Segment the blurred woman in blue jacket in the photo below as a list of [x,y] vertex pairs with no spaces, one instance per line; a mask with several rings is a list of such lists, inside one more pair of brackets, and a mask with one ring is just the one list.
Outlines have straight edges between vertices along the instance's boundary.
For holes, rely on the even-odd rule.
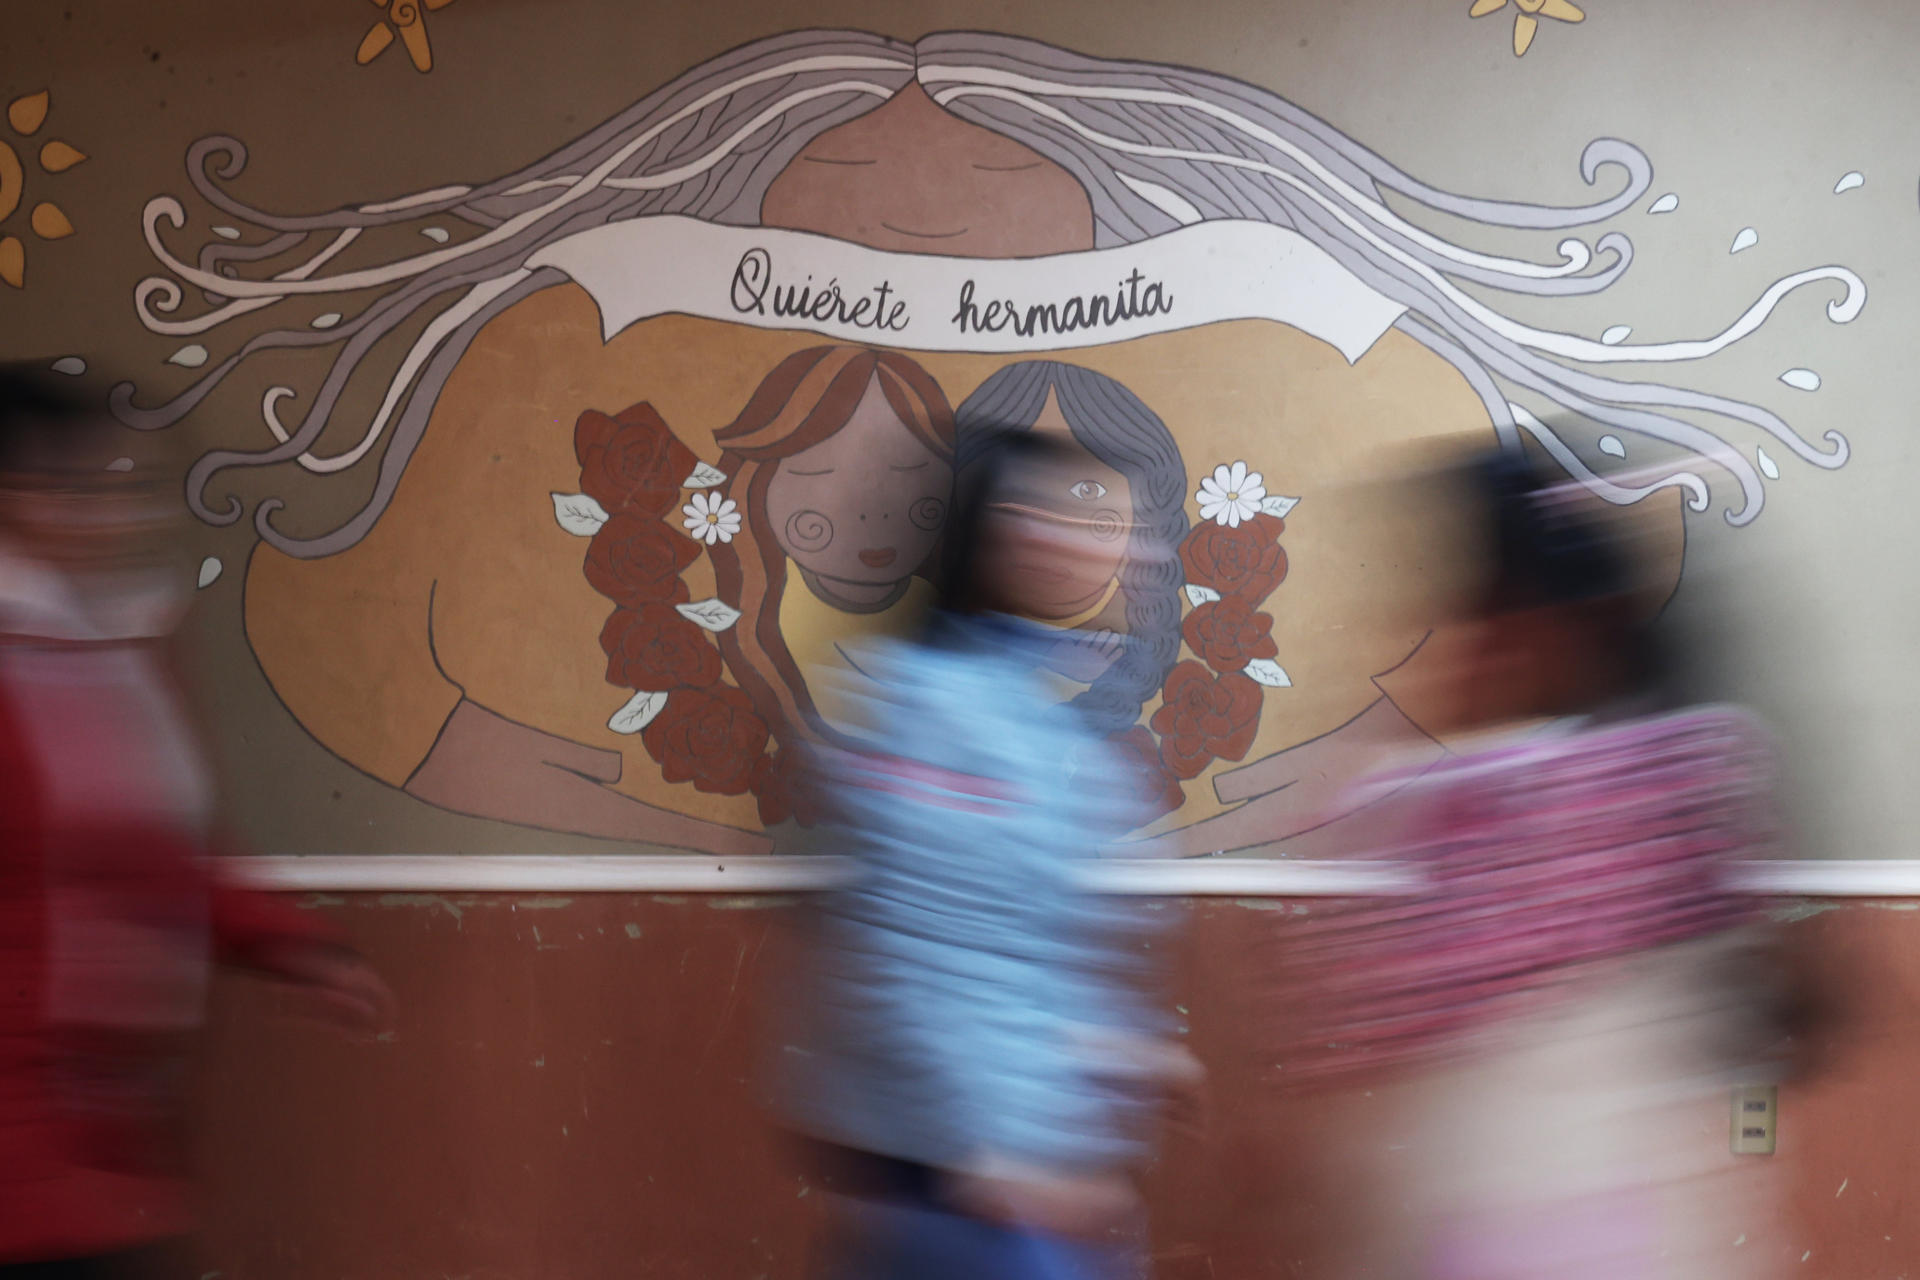
[[1028,619],[1024,591],[1098,553],[1088,540],[1113,536],[1066,514],[1077,454],[1040,432],[1000,439],[961,475],[941,565],[941,603],[918,642],[876,644],[850,655],[859,683],[848,695],[862,710],[857,738],[818,759],[837,847],[855,864],[852,880],[817,903],[806,925],[806,999],[789,1003],[794,1025],[781,1042],[781,1085],[788,1122],[809,1139],[848,1210],[839,1274],[858,1279],[1118,1277],[1136,1272],[1137,1204],[1129,1173],[1147,1152],[1155,1102],[1198,1072],[1154,1007],[1153,923],[1162,913],[1086,890],[1083,864],[1142,819],[1107,744],[1060,697],[1043,666],[1059,634]]

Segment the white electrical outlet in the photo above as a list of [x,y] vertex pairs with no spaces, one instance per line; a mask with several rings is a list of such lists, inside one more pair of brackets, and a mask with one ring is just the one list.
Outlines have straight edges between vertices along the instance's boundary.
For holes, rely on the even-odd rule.
[[1778,1114],[1778,1091],[1776,1086],[1746,1086],[1733,1090],[1731,1144],[1733,1154],[1771,1155],[1775,1152]]

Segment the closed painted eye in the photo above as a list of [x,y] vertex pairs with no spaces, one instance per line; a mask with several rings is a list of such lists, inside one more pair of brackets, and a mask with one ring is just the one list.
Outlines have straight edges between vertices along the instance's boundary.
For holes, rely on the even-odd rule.
[[1069,489],[1069,494],[1077,499],[1084,501],[1094,501],[1105,496],[1108,492],[1105,486],[1097,481],[1089,479],[1080,481]]

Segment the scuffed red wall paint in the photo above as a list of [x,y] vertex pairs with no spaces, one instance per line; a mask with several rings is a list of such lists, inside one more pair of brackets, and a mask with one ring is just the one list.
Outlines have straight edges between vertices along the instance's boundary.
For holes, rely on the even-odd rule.
[[[242,979],[222,987],[206,1070],[204,1162],[211,1207],[202,1268],[231,1280],[439,1276],[555,1280],[622,1274],[708,1280],[802,1277],[823,1196],[767,1119],[757,1069],[757,1003],[779,970],[780,899],[605,895],[553,898],[403,894],[314,899],[386,970],[403,1002],[398,1028],[382,1040],[351,1044],[297,1020],[278,994]],[[1156,1273],[1165,1280],[1339,1280],[1378,1273],[1356,1228],[1369,1210],[1362,1159],[1389,1141],[1390,1099],[1377,1090],[1305,1101],[1275,1097],[1246,1032],[1245,956],[1255,938],[1294,917],[1250,904],[1210,903],[1193,909],[1174,999],[1212,1073],[1204,1128],[1170,1131],[1146,1185],[1155,1220]],[[1823,1078],[1783,1090],[1779,1162],[1794,1186],[1792,1221],[1746,1223],[1744,1248],[1801,1259],[1808,1280],[1842,1280],[1920,1269],[1920,1233],[1905,1228],[1920,1162],[1906,1138],[1920,1123],[1920,1100],[1906,1082],[1920,1039],[1909,1013],[1920,977],[1920,913],[1858,905],[1800,914],[1793,934],[1845,978],[1852,1005]],[[1725,1143],[1725,1133],[1707,1123],[1701,1140]]]

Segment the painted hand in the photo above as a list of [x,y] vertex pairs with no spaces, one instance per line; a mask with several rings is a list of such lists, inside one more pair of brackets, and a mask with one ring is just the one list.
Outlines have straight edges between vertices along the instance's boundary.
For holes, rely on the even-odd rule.
[[1108,669],[1119,657],[1126,643],[1126,636],[1111,630],[1101,630],[1090,632],[1068,632],[1048,650],[1047,666],[1055,672],[1079,683],[1090,684]]
[[1213,783],[1219,800],[1239,807],[1150,840],[1114,847],[1113,856],[1186,857],[1257,850],[1262,854],[1322,858],[1365,856],[1354,819],[1365,812],[1352,797],[1352,785],[1378,766],[1391,751],[1408,767],[1440,759],[1445,749],[1424,734],[1388,699],[1380,698],[1352,720],[1325,735],[1217,775]]
[[625,764],[620,754],[571,741],[508,719],[475,703],[462,701],[448,719],[432,749],[406,785],[408,793],[442,808],[533,827],[728,856],[746,856],[770,853],[772,843],[763,833],[746,831],[650,805],[614,790]]

